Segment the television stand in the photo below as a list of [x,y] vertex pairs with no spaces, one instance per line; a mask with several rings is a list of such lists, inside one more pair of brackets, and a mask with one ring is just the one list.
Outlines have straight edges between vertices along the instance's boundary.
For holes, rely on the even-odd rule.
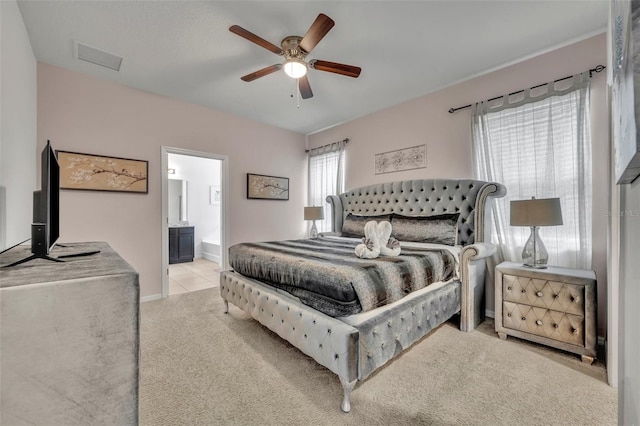
[[[87,256],[94,255],[100,253],[100,250],[93,250],[89,251],[76,253],[72,253],[60,255],[56,257],[52,257],[47,254],[35,253],[30,256],[7,265],[1,267],[3,268],[7,268],[19,265],[35,259],[43,259],[56,262],[66,262],[61,259],[64,259]],[[70,247],[66,246],[60,245],[60,247]]]
[[[59,260],[59,259],[68,258],[78,257],[94,255],[100,253],[100,250],[95,250],[91,251],[76,253],[67,254],[58,256],[55,260],[63,262],[63,260]],[[67,246],[62,246],[65,247],[69,247]]]
[[17,261],[8,265],[3,266],[2,268],[7,268],[19,265],[20,264],[36,259],[44,259],[56,262],[64,262],[64,261],[57,258],[52,257],[45,254],[32,254],[32,255],[26,258]]

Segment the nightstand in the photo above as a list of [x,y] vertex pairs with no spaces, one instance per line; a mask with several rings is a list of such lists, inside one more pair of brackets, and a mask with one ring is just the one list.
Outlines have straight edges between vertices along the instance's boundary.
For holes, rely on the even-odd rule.
[[581,355],[582,361],[591,364],[596,356],[596,277],[593,271],[581,270],[551,266],[545,269],[528,268],[520,263],[504,262],[496,266],[495,285],[495,329],[501,339],[506,339],[508,335],[546,345]]

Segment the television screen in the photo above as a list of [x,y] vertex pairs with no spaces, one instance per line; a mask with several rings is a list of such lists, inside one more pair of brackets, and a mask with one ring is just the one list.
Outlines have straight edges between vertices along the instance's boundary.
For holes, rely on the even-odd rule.
[[[42,189],[48,199],[48,203],[45,203],[46,207],[47,242],[48,247],[50,250],[59,238],[59,194],[60,170],[59,165],[50,141],[47,141],[47,145],[42,155],[42,160],[44,164],[46,156],[47,167],[43,166],[43,170]],[[47,175],[46,179],[44,176],[45,172]]]
[[34,192],[32,239],[32,253],[40,255],[47,255],[56,242],[59,236],[59,176],[60,170],[55,153],[49,140],[42,153],[41,158],[41,190]]

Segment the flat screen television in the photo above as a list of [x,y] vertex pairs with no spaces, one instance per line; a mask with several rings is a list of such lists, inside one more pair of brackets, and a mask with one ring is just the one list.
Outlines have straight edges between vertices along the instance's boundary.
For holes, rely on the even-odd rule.
[[60,232],[59,224],[60,216],[60,167],[50,141],[48,141],[41,155],[41,189],[33,192],[33,222],[31,226],[31,249],[32,255],[3,267],[12,267],[36,259],[45,259],[57,262],[64,262],[63,258],[67,258],[97,254],[101,250],[97,250],[61,255],[54,257],[48,256],[51,250],[57,242]]
[[49,140],[47,143],[41,154],[41,190],[34,191],[33,200],[32,251],[32,253],[38,255],[48,255],[51,249],[55,244],[59,237],[59,198],[60,168],[54,151]]
[[3,267],[12,267],[36,259],[45,259],[58,262],[63,262],[63,260],[49,256],[50,251],[56,243],[59,237],[59,214],[60,168],[55,153],[49,140],[41,153],[41,189],[33,192],[33,222],[31,226],[31,249],[32,255]]

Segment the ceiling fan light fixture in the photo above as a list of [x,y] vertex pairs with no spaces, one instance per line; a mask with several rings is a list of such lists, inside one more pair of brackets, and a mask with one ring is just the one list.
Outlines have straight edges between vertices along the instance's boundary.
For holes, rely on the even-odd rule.
[[303,60],[292,58],[287,60],[284,64],[283,68],[285,73],[290,77],[296,79],[300,78],[306,75],[308,69],[307,65]]

